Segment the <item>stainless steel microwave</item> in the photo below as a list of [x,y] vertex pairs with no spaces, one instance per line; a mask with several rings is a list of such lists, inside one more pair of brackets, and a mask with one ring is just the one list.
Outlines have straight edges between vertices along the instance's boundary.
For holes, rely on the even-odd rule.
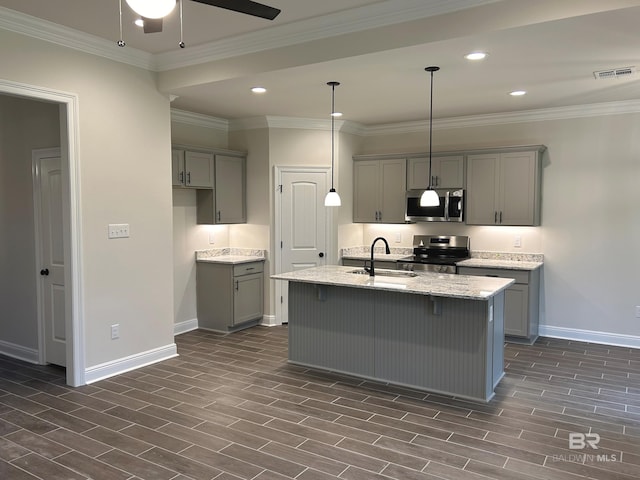
[[405,220],[411,222],[463,222],[464,210],[464,190],[436,190],[440,199],[439,206],[424,207],[420,205],[420,200],[423,190],[411,190],[406,193],[406,207]]

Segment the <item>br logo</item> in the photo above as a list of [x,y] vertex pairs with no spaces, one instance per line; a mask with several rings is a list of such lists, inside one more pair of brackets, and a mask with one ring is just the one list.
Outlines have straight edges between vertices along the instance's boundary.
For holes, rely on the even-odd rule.
[[589,447],[594,450],[599,448],[597,446],[600,440],[600,435],[596,433],[592,433],[582,434],[584,433],[571,432],[569,435],[569,448],[573,450],[580,450]]

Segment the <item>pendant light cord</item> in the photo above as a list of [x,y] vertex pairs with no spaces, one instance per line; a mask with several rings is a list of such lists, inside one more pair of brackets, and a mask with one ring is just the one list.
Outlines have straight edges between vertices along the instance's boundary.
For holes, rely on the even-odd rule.
[[335,149],[334,142],[335,130],[334,126],[335,122],[335,84],[332,84],[332,95],[331,118],[331,149],[332,153],[331,164],[332,173],[331,186],[332,190],[334,187],[334,161]]
[[335,191],[334,186],[334,164],[335,146],[335,142],[334,138],[335,134],[335,127],[334,129],[335,121],[335,87],[341,84],[335,81],[333,81],[326,84],[332,87],[331,117],[331,191]]
[[440,68],[436,66],[431,66],[424,69],[430,73],[431,80],[430,83],[430,97],[429,120],[429,170],[428,189],[432,189],[432,136],[433,122],[432,118],[433,104],[433,76],[434,72],[439,70]]

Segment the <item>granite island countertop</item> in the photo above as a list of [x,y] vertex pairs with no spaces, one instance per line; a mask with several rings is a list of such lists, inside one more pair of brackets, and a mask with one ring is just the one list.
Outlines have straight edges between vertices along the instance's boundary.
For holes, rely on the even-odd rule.
[[[372,279],[369,275],[350,273],[359,268],[331,265],[272,275],[272,279],[323,285],[329,285],[356,288],[397,291],[409,294],[429,295],[439,297],[445,297],[478,300],[487,300],[514,283],[514,279],[424,272],[415,272],[416,276],[412,277],[396,276],[384,276],[385,269],[376,269],[379,273]],[[395,269],[387,272],[398,273]]]
[[200,250],[196,251],[196,262],[207,263],[234,264],[240,264],[266,260],[265,250],[240,248],[218,248],[216,249]]

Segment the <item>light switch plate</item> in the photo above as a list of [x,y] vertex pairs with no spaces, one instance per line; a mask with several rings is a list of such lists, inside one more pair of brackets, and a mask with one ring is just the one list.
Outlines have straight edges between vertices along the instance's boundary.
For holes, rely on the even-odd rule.
[[123,238],[129,238],[130,234],[129,224],[108,224],[108,239]]
[[522,239],[520,235],[516,235],[514,238],[514,247],[519,248],[522,246]]

